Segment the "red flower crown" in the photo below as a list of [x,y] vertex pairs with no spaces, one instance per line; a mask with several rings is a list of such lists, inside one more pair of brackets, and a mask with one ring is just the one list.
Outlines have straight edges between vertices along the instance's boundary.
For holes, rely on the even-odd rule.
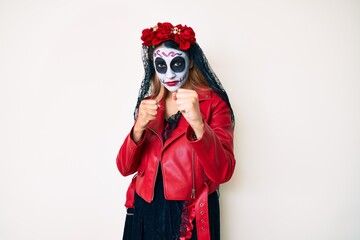
[[191,27],[184,26],[180,25],[173,26],[171,23],[165,22],[163,23],[158,23],[155,27],[144,29],[142,32],[141,40],[143,41],[143,46],[150,46],[154,47],[165,41],[170,40],[176,42],[181,50],[188,50],[191,44],[193,44],[196,42],[195,33]]

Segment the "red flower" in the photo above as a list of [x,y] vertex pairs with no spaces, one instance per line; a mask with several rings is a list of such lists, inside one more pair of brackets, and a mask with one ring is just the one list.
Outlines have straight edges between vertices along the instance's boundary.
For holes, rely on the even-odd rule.
[[178,43],[180,46],[179,48],[183,50],[187,50],[190,46],[190,45],[195,43],[196,39],[195,37],[195,33],[191,27],[187,27],[186,25],[183,27],[180,25],[175,26],[180,29],[180,33],[179,34],[175,34],[174,39],[174,41]]
[[156,46],[167,40],[171,40],[179,44],[179,48],[182,50],[186,50],[190,48],[190,46],[196,42],[195,33],[191,27],[184,26],[180,25],[180,24],[174,27],[171,23],[166,22],[162,23],[158,23],[156,27],[145,29],[142,32],[141,40],[143,41],[143,46]]
[[172,39],[172,33],[173,25],[170,23],[164,22],[166,23],[158,23],[157,26],[156,33],[154,36],[152,43],[155,46],[159,45],[161,42]]
[[143,45],[148,46],[152,44],[153,34],[153,28],[147,28],[149,29],[144,29],[142,32],[141,40],[143,41]]

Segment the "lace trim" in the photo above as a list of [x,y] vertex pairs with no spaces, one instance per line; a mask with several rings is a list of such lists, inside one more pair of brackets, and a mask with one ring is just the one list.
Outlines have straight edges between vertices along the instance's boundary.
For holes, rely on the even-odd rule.
[[195,201],[193,200],[188,200],[184,202],[183,209],[181,216],[180,232],[179,239],[180,240],[182,240],[191,239],[192,231],[194,227],[192,223],[192,222],[194,219],[196,214],[195,211]]
[[163,141],[167,140],[170,136],[173,131],[177,126],[180,118],[181,113],[178,111],[177,113],[171,116],[167,119],[165,121],[165,125],[163,133],[162,132]]

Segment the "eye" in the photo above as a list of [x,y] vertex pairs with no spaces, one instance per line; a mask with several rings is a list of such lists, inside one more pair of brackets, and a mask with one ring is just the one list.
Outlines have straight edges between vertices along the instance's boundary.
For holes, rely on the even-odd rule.
[[182,57],[175,57],[171,62],[171,69],[175,72],[180,72],[184,71],[185,67],[186,60]]
[[180,62],[175,62],[174,65],[174,67],[179,67],[183,65],[183,62],[179,61]]
[[165,61],[161,58],[156,58],[154,62],[155,68],[157,72],[162,74],[166,73],[167,69],[167,66]]

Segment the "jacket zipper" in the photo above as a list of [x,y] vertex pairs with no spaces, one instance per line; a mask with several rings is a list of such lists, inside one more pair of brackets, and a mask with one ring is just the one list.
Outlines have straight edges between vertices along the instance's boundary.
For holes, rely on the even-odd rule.
[[197,198],[196,197],[195,186],[195,156],[193,148],[192,150],[192,187],[191,194],[190,198],[193,199]]
[[[155,179],[153,183],[153,188],[152,188],[154,191],[155,187],[156,181],[158,173],[160,161],[161,161],[161,157],[159,157],[157,164],[156,170]],[[162,145],[162,149],[164,146],[164,144],[161,137],[158,135],[156,131],[149,127],[147,128],[149,129],[158,137],[159,137],[160,140]],[[153,190],[151,201],[152,202],[154,198],[154,192]],[[161,150],[160,156],[162,155],[162,151]]]

